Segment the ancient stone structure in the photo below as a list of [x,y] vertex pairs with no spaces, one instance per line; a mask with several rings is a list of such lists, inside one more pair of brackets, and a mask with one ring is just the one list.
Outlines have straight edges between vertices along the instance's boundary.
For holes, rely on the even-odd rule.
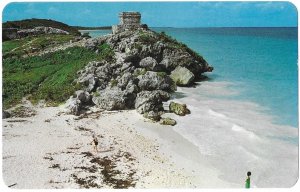
[[145,29],[147,29],[147,25],[143,24],[141,24],[141,14],[138,12],[121,12],[120,14],[119,12],[119,17],[120,21],[119,25],[114,25],[112,26],[112,30],[113,34],[119,33],[128,30],[135,30],[140,28]]

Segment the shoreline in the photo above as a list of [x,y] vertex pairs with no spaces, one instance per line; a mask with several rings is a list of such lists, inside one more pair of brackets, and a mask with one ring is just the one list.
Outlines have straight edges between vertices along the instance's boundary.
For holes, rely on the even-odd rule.
[[[266,108],[252,102],[240,100],[228,99],[228,96],[240,94],[236,91],[227,87],[233,86],[231,82],[212,82],[206,81],[201,83],[193,89],[182,87],[177,90],[181,95],[173,100],[176,102],[184,103],[190,106],[191,114],[185,117],[171,116],[179,123],[173,129],[196,146],[203,155],[207,157],[207,161],[214,167],[221,172],[220,178],[228,182],[239,183],[243,183],[247,171],[252,171],[251,182],[253,187],[291,187],[297,182],[298,174],[298,129],[289,125],[275,124],[274,117],[265,110]],[[221,95],[226,97],[219,97]]]
[[[184,188],[207,187],[228,187],[232,185],[218,179],[215,181],[205,180],[196,173],[198,169],[201,176],[207,175],[217,177],[217,171],[193,160],[183,161],[188,159],[179,153],[184,152],[188,153],[194,146],[185,141],[182,137],[174,132],[170,126],[163,126],[144,119],[140,114],[133,110],[128,111],[106,112],[99,113],[100,117],[95,119],[91,117],[77,120],[74,115],[57,115],[61,109],[57,107],[47,107],[45,108],[36,108],[36,116],[25,118],[11,118],[3,120],[3,177],[6,185],[15,188],[86,188],[96,186],[106,188],[120,187],[101,177],[103,167],[99,166],[95,172],[90,170],[96,166],[90,163],[94,159],[110,159],[114,164],[117,175],[123,177],[122,181],[131,181],[135,188]],[[98,135],[100,146],[99,153],[92,151],[91,140],[91,131]],[[168,139],[163,141],[163,134],[168,134]],[[160,129],[162,130],[160,137],[155,132]],[[168,148],[173,141],[173,147]],[[192,165],[193,171],[189,170]],[[111,175],[109,180],[115,176]],[[178,146],[182,147],[177,151]],[[128,178],[131,172],[132,177]],[[155,131],[149,130],[155,128]],[[82,159],[81,163],[78,159]]]
[[[294,176],[297,172],[297,147],[282,139],[276,139],[277,135],[284,137],[297,136],[297,130],[270,123],[271,117],[259,113],[257,105],[245,102],[223,100],[219,98],[210,98],[210,94],[221,92],[226,95],[231,93],[226,88],[226,83],[201,82],[201,85],[194,88],[179,88],[176,97],[169,101],[185,103],[191,111],[190,115],[182,117],[167,113],[162,116],[174,118],[178,123],[175,127],[161,125],[144,118],[134,110],[95,112],[82,119],[72,115],[60,114],[61,107],[34,108],[37,112],[36,116],[25,118],[16,118],[25,122],[10,122],[13,118],[3,120],[3,177],[7,186],[17,183],[11,188],[74,188],[95,187],[112,188],[116,187],[143,188],[244,188],[245,172],[249,169],[254,173],[252,179],[253,187],[290,187],[293,183]],[[100,153],[95,153],[90,145],[92,132],[98,136],[100,145]],[[247,122],[248,118],[251,117],[268,128],[258,129]],[[101,176],[107,162],[113,169],[107,171],[106,177]],[[286,169],[272,170],[278,163],[282,163]],[[198,91],[207,93],[199,96]],[[279,175],[273,175],[273,171],[279,172]],[[125,185],[115,185],[117,181]],[[270,129],[273,134],[266,134]],[[239,115],[242,110],[244,114]],[[231,104],[233,108],[228,108]],[[272,147],[276,148],[275,152]]]

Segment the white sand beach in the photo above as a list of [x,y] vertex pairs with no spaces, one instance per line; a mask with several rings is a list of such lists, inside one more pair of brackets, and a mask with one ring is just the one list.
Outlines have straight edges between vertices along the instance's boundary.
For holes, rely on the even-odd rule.
[[[173,127],[158,124],[144,118],[134,110],[103,112],[96,111],[87,115],[83,118],[61,113],[62,107],[33,107],[37,114],[31,117],[23,118],[10,118],[2,120],[3,134],[2,138],[3,146],[3,178],[6,185],[12,188],[90,188],[94,187],[113,188],[226,188],[243,188],[247,170],[251,170],[253,174],[252,187],[291,187],[297,179],[297,162],[298,150],[297,146],[282,138],[297,137],[297,129],[271,124],[269,117],[264,116],[257,111],[258,106],[250,103],[234,101],[227,101],[209,97],[213,87],[219,86],[210,82],[205,82],[195,88],[179,88],[176,95],[182,95],[175,100],[186,104],[191,111],[190,115],[182,117],[167,113],[163,115],[176,119],[177,125]],[[96,152],[91,144],[93,132],[98,138],[100,151]],[[219,84],[220,92],[226,86]],[[198,91],[202,92],[200,101]]]
[[[173,188],[216,187],[223,187],[236,186],[218,179],[218,170],[208,166],[199,156],[196,147],[172,130],[172,127],[155,124],[145,119],[135,111],[104,112],[92,114],[87,118],[76,120],[77,116],[60,114],[60,107],[47,107],[45,108],[35,108],[38,115],[27,118],[12,118],[3,120],[3,176],[5,184],[14,188],[80,188],[86,186],[92,187],[97,186],[107,188],[112,188],[118,186],[109,180],[111,176],[105,179],[101,171],[103,167],[91,162],[92,159],[105,158],[112,160],[117,174],[115,178],[132,181],[137,188],[162,188],[169,187]],[[92,138],[92,131],[99,137],[99,152],[94,151],[91,144]],[[81,178],[83,183],[79,184]]]

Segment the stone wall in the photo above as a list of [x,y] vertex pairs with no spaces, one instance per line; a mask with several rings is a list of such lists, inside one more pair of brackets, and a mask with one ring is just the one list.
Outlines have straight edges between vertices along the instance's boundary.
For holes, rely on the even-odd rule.
[[141,14],[138,12],[121,12],[120,14],[119,12],[119,17],[120,21],[119,25],[114,25],[112,26],[112,30],[113,34],[119,33],[128,30],[132,30],[141,29],[139,28],[147,29],[147,25],[145,25],[141,24]]
[[141,14],[138,12],[123,12],[119,14],[120,21],[120,25],[125,26],[139,26],[141,23]]

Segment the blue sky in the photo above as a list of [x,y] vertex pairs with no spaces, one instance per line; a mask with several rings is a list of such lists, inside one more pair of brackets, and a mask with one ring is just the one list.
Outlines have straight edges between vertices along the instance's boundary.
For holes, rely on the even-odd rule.
[[264,27],[287,26],[297,26],[297,10],[293,4],[286,2],[116,2],[99,2],[81,3],[83,2],[71,3],[56,2],[48,3],[37,3],[32,2],[28,3],[10,3],[4,9],[2,14],[3,22],[8,21],[32,18],[41,18],[57,20],[71,25],[90,26],[106,26],[118,23],[117,13],[123,11],[139,11],[142,15],[142,22],[147,24],[152,27]]

